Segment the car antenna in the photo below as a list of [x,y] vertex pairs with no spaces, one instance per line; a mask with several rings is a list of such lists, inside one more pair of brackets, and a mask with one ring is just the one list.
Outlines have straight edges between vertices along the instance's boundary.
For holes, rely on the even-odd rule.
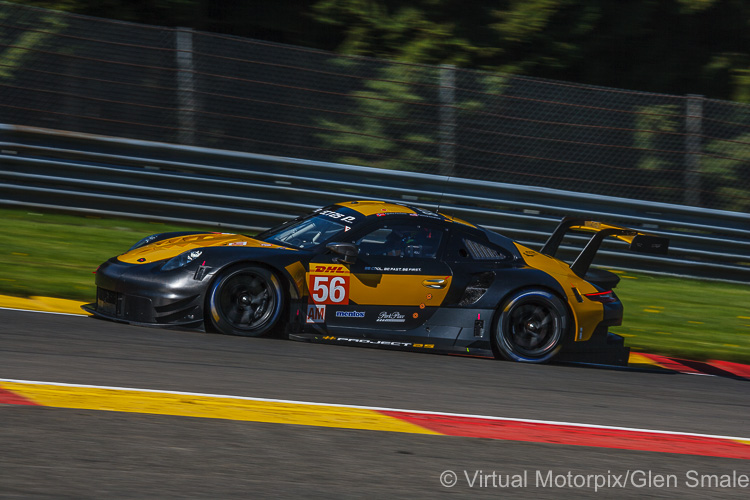
[[440,208],[445,194],[445,190],[451,179],[451,178],[450,174],[447,178],[446,183],[446,188],[444,188],[441,192],[438,204],[436,211],[436,213],[440,212]]

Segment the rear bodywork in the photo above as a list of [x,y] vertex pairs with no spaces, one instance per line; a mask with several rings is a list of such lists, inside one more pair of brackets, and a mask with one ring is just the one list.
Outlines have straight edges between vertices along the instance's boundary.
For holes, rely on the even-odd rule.
[[[206,324],[207,294],[225,270],[244,265],[259,265],[270,269],[284,285],[283,331],[295,340],[489,357],[498,355],[492,343],[499,313],[508,297],[525,289],[542,289],[560,298],[569,312],[570,322],[558,360],[626,365],[629,351],[618,336],[608,332],[608,328],[622,323],[623,306],[612,290],[618,281],[614,274],[589,268],[602,238],[609,236],[625,240],[637,251],[666,251],[666,240],[621,227],[574,219],[564,219],[541,251],[535,251],[508,238],[456,218],[410,206],[373,201],[356,201],[336,204],[316,211],[313,216],[331,219],[343,228],[329,240],[298,248],[273,242],[273,230],[253,238],[235,234],[205,233],[168,233],[156,235],[101,265],[96,274],[97,302],[83,307],[97,317],[136,324],[202,329]],[[378,233],[416,227],[427,239],[407,242],[400,256],[382,255],[369,249],[378,248]],[[590,232],[591,240],[571,266],[554,257],[567,231]],[[349,264],[325,246],[332,241],[358,244],[359,256]]]

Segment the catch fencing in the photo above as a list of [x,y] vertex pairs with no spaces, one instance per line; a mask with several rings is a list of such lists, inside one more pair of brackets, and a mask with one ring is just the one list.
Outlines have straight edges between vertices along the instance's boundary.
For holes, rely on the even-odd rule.
[[370,167],[406,172],[537,187],[540,201],[549,189],[738,212],[750,212],[750,106],[705,98],[639,92],[450,67],[409,64],[344,55],[217,34],[112,21],[0,2],[0,122],[252,153]]

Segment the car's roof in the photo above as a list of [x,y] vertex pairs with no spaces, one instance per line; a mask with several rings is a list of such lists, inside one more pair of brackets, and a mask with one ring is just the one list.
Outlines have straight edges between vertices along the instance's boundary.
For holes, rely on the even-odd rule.
[[483,234],[493,243],[513,250],[513,240],[501,234],[470,223],[459,218],[411,205],[375,200],[357,200],[338,203],[315,211],[319,212],[327,210],[345,216],[341,220],[347,223],[359,224],[367,220],[372,220],[376,218],[391,216],[410,216],[423,218],[446,223],[456,223]]
[[461,219],[440,213],[421,208],[408,205],[383,201],[369,200],[359,200],[338,203],[333,206],[352,210],[363,217],[370,218],[395,215],[403,215],[418,216],[458,223],[474,228],[476,228],[476,226]]

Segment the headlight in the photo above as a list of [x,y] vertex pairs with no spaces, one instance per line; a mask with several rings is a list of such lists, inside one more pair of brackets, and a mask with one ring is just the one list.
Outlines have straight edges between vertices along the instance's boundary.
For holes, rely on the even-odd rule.
[[168,271],[183,267],[195,259],[202,255],[202,250],[190,250],[183,253],[169,260],[161,269],[163,271]]
[[155,234],[148,236],[140,240],[127,251],[131,251],[138,248],[146,245],[150,243],[156,239],[161,235],[158,234]]

